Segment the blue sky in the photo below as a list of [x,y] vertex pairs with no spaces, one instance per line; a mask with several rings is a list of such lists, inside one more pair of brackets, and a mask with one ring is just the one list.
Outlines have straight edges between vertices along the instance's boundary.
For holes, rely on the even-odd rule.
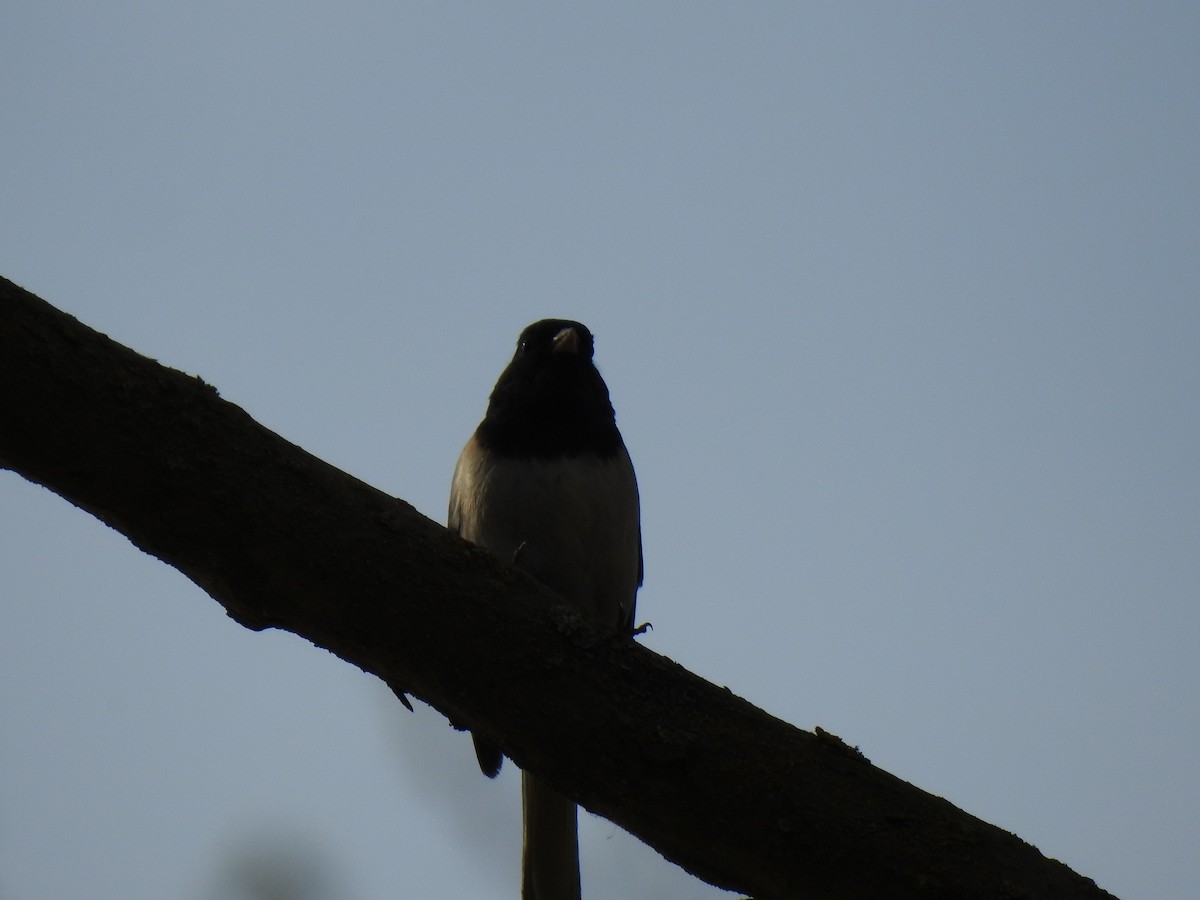
[[[1181,898],[1199,883],[1200,779],[1197,769],[1200,606],[1200,7],[1188,3],[928,4],[77,4],[16,0],[0,33],[0,272],[126,345],[208,381],[271,429],[442,521],[452,465],[523,325],[549,314],[587,322],[641,481],[647,580],[640,599],[649,646],[798,726],[830,729],[891,772],[1025,838],[1122,897]],[[309,900],[516,895],[519,830],[514,772],[492,784],[476,772],[469,741],[424,706],[409,715],[380,683],[291,635],[245,632],[186,579],[47,491],[0,473],[0,893],[17,898],[252,897],[252,879],[274,866]],[[719,897],[600,819],[584,823],[584,884],[587,897]]]

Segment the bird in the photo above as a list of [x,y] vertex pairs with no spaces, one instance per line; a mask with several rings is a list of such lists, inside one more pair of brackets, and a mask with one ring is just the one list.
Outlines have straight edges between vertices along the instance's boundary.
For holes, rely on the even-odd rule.
[[[491,392],[484,417],[462,450],[454,470],[449,499],[448,528],[533,576],[596,623],[617,633],[632,634],[637,591],[644,581],[638,486],[631,459],[618,428],[607,386],[593,361],[595,337],[582,323],[564,319],[544,319],[527,326],[518,337],[516,351]],[[580,890],[576,805],[534,776],[522,772],[522,900],[579,900]],[[497,775],[504,759],[500,751],[474,732],[472,736],[480,769],[491,778]]]

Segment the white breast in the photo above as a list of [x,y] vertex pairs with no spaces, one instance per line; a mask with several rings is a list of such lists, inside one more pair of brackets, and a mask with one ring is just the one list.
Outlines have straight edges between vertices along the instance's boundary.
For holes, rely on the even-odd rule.
[[610,460],[581,457],[558,460],[519,461],[508,459],[487,462],[471,439],[456,465],[451,491],[450,524],[465,538],[487,548],[507,562],[513,562],[597,620],[619,627],[628,622],[632,614],[640,573],[640,531],[637,487],[632,465],[624,448]]

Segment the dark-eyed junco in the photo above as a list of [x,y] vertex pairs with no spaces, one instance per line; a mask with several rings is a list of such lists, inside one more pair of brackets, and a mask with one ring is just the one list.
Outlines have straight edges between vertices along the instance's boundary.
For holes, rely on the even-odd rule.
[[[632,631],[636,594],[643,577],[638,493],[633,467],[617,426],[607,387],[593,363],[593,336],[583,324],[567,320],[547,319],[528,326],[520,335],[515,355],[496,383],[484,418],[458,458],[451,487],[448,521],[450,529],[521,567],[594,620],[616,631]],[[580,896],[576,806],[528,774],[523,774],[523,900],[571,900]],[[503,761],[500,752],[475,736],[476,753],[483,772],[495,777]]]

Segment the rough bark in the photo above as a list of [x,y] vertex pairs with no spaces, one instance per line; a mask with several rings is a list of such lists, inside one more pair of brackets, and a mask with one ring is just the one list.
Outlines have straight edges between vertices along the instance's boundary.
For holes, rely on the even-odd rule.
[[324,463],[256,423],[201,380],[164,367],[102,336],[8,281],[0,279],[0,465],[50,489],[123,533],[137,546],[180,570],[246,627],[288,629],[437,708],[454,722],[485,734],[508,756],[593,812],[612,820],[703,880],[761,898],[1094,898],[1111,896],[1026,843],[877,768],[833,736],[798,730],[626,638],[606,637],[531,580],[459,539],[409,506]]

